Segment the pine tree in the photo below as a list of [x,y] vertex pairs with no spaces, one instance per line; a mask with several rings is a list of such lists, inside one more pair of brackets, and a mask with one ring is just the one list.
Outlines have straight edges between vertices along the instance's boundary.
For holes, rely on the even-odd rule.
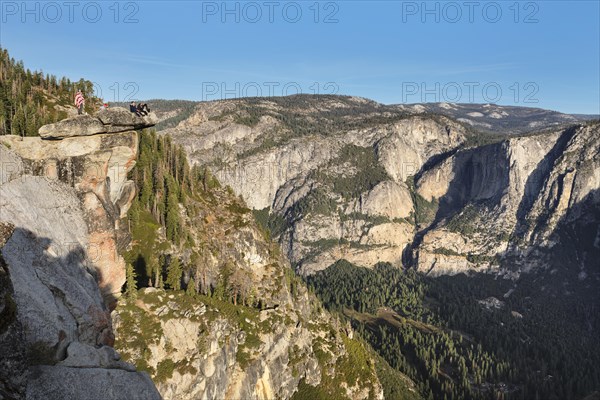
[[187,285],[186,294],[193,297],[194,296],[197,294],[196,288],[196,284],[194,278],[191,278],[188,283]]
[[127,263],[126,268],[126,291],[125,293],[128,298],[133,299],[137,298],[137,290],[136,273],[134,268],[131,263]]
[[[81,80],[76,84],[65,78],[61,78],[60,82],[55,76],[45,74],[41,72],[25,69],[22,61],[16,61],[10,57],[6,49],[0,49],[0,134],[11,134],[27,136],[38,136],[38,130],[42,125],[55,122],[66,117],[66,112],[55,108],[55,104],[62,106],[72,106],[74,95],[77,88],[81,88],[86,98],[86,112],[92,112],[100,100],[94,97],[93,88],[93,82]],[[49,95],[53,97],[50,101]]]
[[11,133],[15,135],[25,136],[26,122],[25,124],[25,114],[22,104],[16,112],[13,117],[11,125],[12,132]]
[[153,191],[152,178],[151,180],[149,176],[146,176],[142,185],[142,189],[140,197],[140,201],[142,205],[142,206],[147,207],[151,205],[151,200],[153,196]]
[[172,257],[167,270],[167,278],[165,283],[173,290],[181,290],[181,279],[183,271],[180,262],[176,256]]
[[177,244],[179,243],[179,238],[178,234],[179,228],[179,203],[175,194],[173,193],[168,196],[166,219],[166,230],[167,238]]

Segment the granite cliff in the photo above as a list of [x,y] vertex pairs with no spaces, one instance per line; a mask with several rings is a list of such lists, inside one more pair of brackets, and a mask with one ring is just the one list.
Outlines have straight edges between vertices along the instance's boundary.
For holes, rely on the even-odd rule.
[[[311,274],[343,259],[368,268],[382,261],[398,266],[409,266],[431,275],[484,271],[515,277],[522,271],[545,267],[547,250],[568,239],[557,236],[564,224],[583,223],[586,236],[596,220],[595,213],[585,213],[581,209],[598,209],[598,123],[556,127],[556,120],[540,120],[537,128],[546,130],[524,134],[522,129],[503,131],[502,125],[495,126],[493,134],[477,132],[470,126],[441,115],[425,113],[416,106],[385,106],[364,99],[340,96],[291,96],[287,98],[245,99],[200,103],[193,114],[177,126],[163,131],[185,147],[193,162],[211,168],[223,183],[229,185],[255,209],[269,214],[268,222],[288,258],[301,274]],[[583,272],[598,247],[585,239],[586,247],[578,257]],[[533,111],[511,110],[531,119]],[[491,117],[510,119],[508,114]]]
[[598,252],[598,214],[600,179],[600,143],[599,139],[600,125],[596,123],[506,140],[499,143],[458,152],[420,174],[416,180],[417,193],[427,200],[439,204],[433,223],[418,234],[412,250],[411,258],[419,270],[436,275],[470,271],[491,271],[516,277],[522,272],[548,268],[559,251],[575,251],[575,257],[567,262],[583,277],[596,268],[595,262]]
[[118,254],[118,247],[126,242],[126,232],[120,224],[134,194],[134,189],[126,179],[127,173],[134,165],[137,152],[137,132],[128,129],[154,125],[150,118],[137,120],[135,126],[121,119],[122,110],[110,110],[102,115],[114,117],[107,131],[81,138],[80,133],[90,134],[89,126],[105,126],[98,117],[80,116],[42,128],[45,138],[5,136],[0,137],[0,157],[2,164],[0,187],[1,254],[0,269],[3,296],[0,346],[3,350],[0,368],[0,393],[4,399],[54,399],[79,398],[94,399],[159,399],[160,396],[147,374],[136,372],[134,366],[123,361],[113,348],[114,338],[110,310],[124,280],[123,260]]

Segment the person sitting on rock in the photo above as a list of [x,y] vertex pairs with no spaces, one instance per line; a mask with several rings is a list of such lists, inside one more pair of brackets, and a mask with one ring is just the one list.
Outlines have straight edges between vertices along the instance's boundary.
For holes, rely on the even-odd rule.
[[130,111],[135,114],[137,115],[135,116],[141,116],[141,114],[139,112],[139,108],[140,107],[136,106],[135,102],[132,101],[130,104]]
[[78,111],[78,115],[82,115],[83,113],[84,106],[85,102],[85,99],[81,89],[78,89],[77,93],[75,97],[75,105]]
[[150,111],[147,104],[145,103],[140,103],[138,106],[138,111],[142,116],[146,116],[148,115]]
[[137,106],[137,107],[136,111],[138,116],[144,116],[145,114],[142,107],[142,103],[138,103]]

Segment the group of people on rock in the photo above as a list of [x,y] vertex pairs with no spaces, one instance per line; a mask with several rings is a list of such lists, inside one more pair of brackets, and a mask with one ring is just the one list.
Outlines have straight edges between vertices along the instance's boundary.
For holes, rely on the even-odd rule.
[[135,102],[131,102],[130,105],[130,111],[138,116],[145,116],[149,114],[150,110],[147,104],[148,103],[138,103],[136,106]]
[[[130,111],[138,116],[146,116],[151,112],[147,104],[148,103],[140,103],[136,104],[133,100],[130,104]],[[80,88],[76,93],[74,102],[79,116],[80,115],[84,114],[85,98]],[[100,110],[104,110],[108,109],[108,103],[103,103],[100,108]]]

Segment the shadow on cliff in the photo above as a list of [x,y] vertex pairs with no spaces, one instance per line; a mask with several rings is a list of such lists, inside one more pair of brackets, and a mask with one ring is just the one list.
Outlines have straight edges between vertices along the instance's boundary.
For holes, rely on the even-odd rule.
[[[557,160],[564,152],[568,144],[577,131],[578,126],[572,126],[563,132],[553,147],[537,165],[526,181],[523,198],[522,198],[517,211],[517,224],[514,231],[515,235],[521,235],[526,231],[529,226],[526,217],[531,210],[534,204],[545,184]],[[545,221],[538,221],[538,223]]]
[[[600,280],[600,189],[594,189],[584,199],[570,206],[569,210],[557,221],[556,226],[548,237],[554,244],[550,247],[538,248],[539,252],[529,257],[537,257],[542,265],[549,269],[555,268],[562,275],[572,278],[576,276],[583,281],[589,275],[594,275]],[[541,232],[551,215],[549,211],[546,216],[537,222],[533,232]],[[508,257],[500,265],[507,268],[514,266],[515,258]],[[535,236],[531,245],[536,247]]]
[[[110,324],[110,313],[99,289],[97,272],[88,258],[86,251],[77,243],[58,243],[49,238],[40,236],[25,228],[17,227],[0,251],[9,272],[10,280],[16,294],[17,314],[20,321],[27,310],[20,310],[18,304],[28,303],[26,307],[36,307],[37,301],[41,312],[57,314],[44,316],[54,321],[63,321],[62,313],[67,311],[78,325],[77,332],[69,332],[68,322],[64,323],[64,329],[58,329],[58,335],[54,340],[54,345],[47,347],[42,351],[32,343],[28,347],[28,362],[32,364],[52,364],[65,358],[67,345],[74,340],[78,340],[81,334],[93,334],[97,345],[113,345],[114,338]],[[84,333],[79,325],[82,309],[89,321],[91,331]],[[35,325],[35,321],[28,324],[35,331],[43,328],[46,323],[38,320],[40,326]],[[48,303],[49,295],[54,302]],[[25,318],[35,318],[32,314]],[[40,337],[48,336],[41,332]],[[55,325],[60,328],[60,322]]]
[[[403,251],[403,265],[413,267],[416,263],[413,252],[422,242],[424,236],[442,222],[454,216],[470,204],[491,209],[499,206],[503,193],[508,189],[510,168],[507,155],[505,141],[491,144],[459,151],[441,158],[438,161],[454,155],[455,160],[452,167],[452,179],[449,183],[445,195],[440,198],[438,207],[432,222],[423,229],[417,232],[412,243],[408,244]],[[430,168],[438,163],[427,162],[423,168]],[[422,169],[416,176],[420,178],[426,169]]]
[[[491,211],[500,206],[502,198],[510,184],[510,174],[511,166],[506,141],[457,152],[454,156],[455,160],[452,171],[453,177],[449,184],[447,192],[439,201],[439,207],[432,222],[416,234],[413,242],[404,249],[403,261],[406,266],[415,265],[417,260],[414,250],[421,244],[424,236],[442,222],[451,218],[469,205],[473,205],[478,213]],[[518,204],[516,226],[512,233],[513,237],[522,237],[529,227],[534,227],[534,241],[538,232],[546,226],[554,205],[548,205],[549,209],[537,221],[528,221],[527,217],[547,182],[549,175],[580,126],[575,124],[563,131],[552,148],[535,167],[525,183],[524,193]],[[577,226],[572,231],[564,219],[557,223],[556,231],[552,235],[558,235],[573,244],[572,250],[579,248],[579,244],[587,241],[589,235],[595,236],[594,227]],[[592,194],[588,198],[572,206],[565,218],[569,219],[575,213],[585,214],[582,209],[591,209],[590,203],[598,194]],[[580,225],[584,223],[585,217],[574,221]],[[584,238],[578,232],[587,232]],[[557,197],[560,197],[561,185]],[[588,242],[586,249],[591,249]]]
[[153,278],[148,275],[148,267],[146,259],[144,255],[138,254],[133,264],[132,262],[136,276],[136,282],[137,288],[144,288],[151,286],[149,281]]

